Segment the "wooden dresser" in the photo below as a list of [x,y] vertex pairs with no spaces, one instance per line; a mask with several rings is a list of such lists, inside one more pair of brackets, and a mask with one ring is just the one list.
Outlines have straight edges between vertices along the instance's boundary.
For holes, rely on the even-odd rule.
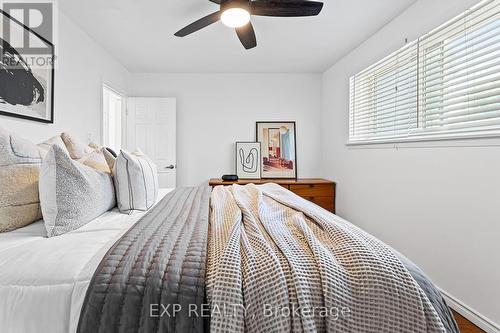
[[278,184],[288,189],[298,195],[312,202],[313,202],[327,210],[335,213],[335,189],[336,185],[335,182],[317,178],[300,178],[298,179],[267,179],[245,180],[240,180],[236,182],[226,182],[221,179],[212,179],[208,182],[210,186],[226,185],[238,184],[243,185],[251,183],[255,184],[274,183]]

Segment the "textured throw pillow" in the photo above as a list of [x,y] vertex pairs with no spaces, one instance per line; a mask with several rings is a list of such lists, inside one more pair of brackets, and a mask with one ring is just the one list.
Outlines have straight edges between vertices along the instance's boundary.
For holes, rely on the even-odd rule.
[[61,135],[57,135],[37,145],[40,149],[44,157],[46,154],[54,144],[60,147],[69,155],[69,153],[63,140],[62,139]]
[[33,143],[18,137],[0,128],[0,232],[5,232],[14,230],[25,226],[41,218],[41,214],[38,193],[38,183],[40,166],[42,159],[40,149]]
[[90,142],[88,146],[93,149],[97,150],[101,150],[103,147],[93,142]]
[[42,164],[40,175],[40,202],[48,237],[60,235],[81,227],[115,206],[115,194],[111,175],[91,168],[71,159],[60,147],[54,145],[47,154]]
[[111,148],[109,147],[105,147],[105,148],[116,160],[117,155],[118,156],[115,151]]
[[101,151],[101,147],[94,143],[90,143],[89,145],[85,145],[76,139],[68,133],[64,132],[61,135],[62,140],[64,143],[69,155],[72,159],[97,170],[109,173],[112,173],[105,158]]
[[79,162],[94,169],[108,173],[111,173],[111,169],[108,165],[108,163],[105,157],[105,156],[101,150],[93,150],[89,153],[87,153],[81,158],[76,160]]
[[64,132],[60,135],[68,151],[71,158],[77,160],[82,158],[87,154],[91,153],[93,150],[91,147],[80,142],[75,138],[71,135],[68,133]]
[[42,158],[40,150],[36,145],[28,140],[19,137],[1,128],[0,129],[0,166],[19,164],[40,164]]
[[109,148],[102,148],[101,151],[103,155],[110,170],[112,171],[114,168],[115,163],[116,159],[117,156],[112,153]]
[[146,156],[140,152],[130,153],[122,150],[117,158],[115,162],[113,173],[117,197],[118,207],[121,212],[129,212],[135,210],[146,211],[152,207],[156,200],[158,192],[158,178],[156,165]]

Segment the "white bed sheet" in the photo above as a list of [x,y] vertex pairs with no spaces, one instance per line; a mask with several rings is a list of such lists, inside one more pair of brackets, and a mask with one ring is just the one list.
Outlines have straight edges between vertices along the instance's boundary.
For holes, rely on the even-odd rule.
[[[79,229],[57,237],[45,238],[46,233],[42,220],[28,226],[11,232],[0,234],[0,332],[44,332],[59,333],[76,332],[81,309],[89,283],[96,268],[107,251],[144,213],[135,211],[132,215],[121,214],[116,209],[106,213]],[[158,201],[166,195],[172,189],[162,189],[159,194]]]

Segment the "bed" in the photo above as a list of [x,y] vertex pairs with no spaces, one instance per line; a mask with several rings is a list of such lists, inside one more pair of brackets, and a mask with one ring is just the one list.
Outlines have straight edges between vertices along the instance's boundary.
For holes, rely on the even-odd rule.
[[[42,220],[20,229],[6,233],[0,233],[0,332],[75,332],[88,285],[98,265],[111,246],[135,223],[145,214],[141,212],[135,212],[131,215],[123,214],[114,209],[102,215],[90,223],[61,237],[46,238],[46,231]],[[158,202],[166,196],[172,189],[160,189]]]
[[[46,239],[41,221],[15,231],[0,235],[0,332],[251,332],[289,331],[298,332],[458,332],[455,322],[439,292],[418,268],[403,256],[348,222],[276,185],[268,184],[210,188],[206,186],[162,191],[155,206],[149,212],[124,215],[112,210],[79,229],[64,235]],[[336,310],[335,314],[325,312],[325,316],[283,315],[282,310],[295,303],[326,311]]]

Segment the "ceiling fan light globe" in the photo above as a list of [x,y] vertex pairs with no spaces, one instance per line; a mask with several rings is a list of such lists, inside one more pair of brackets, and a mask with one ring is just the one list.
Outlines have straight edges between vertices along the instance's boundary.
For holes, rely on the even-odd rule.
[[224,11],[221,16],[221,20],[223,24],[231,28],[238,28],[243,26],[247,24],[250,20],[250,14],[247,10],[240,8],[231,8]]

